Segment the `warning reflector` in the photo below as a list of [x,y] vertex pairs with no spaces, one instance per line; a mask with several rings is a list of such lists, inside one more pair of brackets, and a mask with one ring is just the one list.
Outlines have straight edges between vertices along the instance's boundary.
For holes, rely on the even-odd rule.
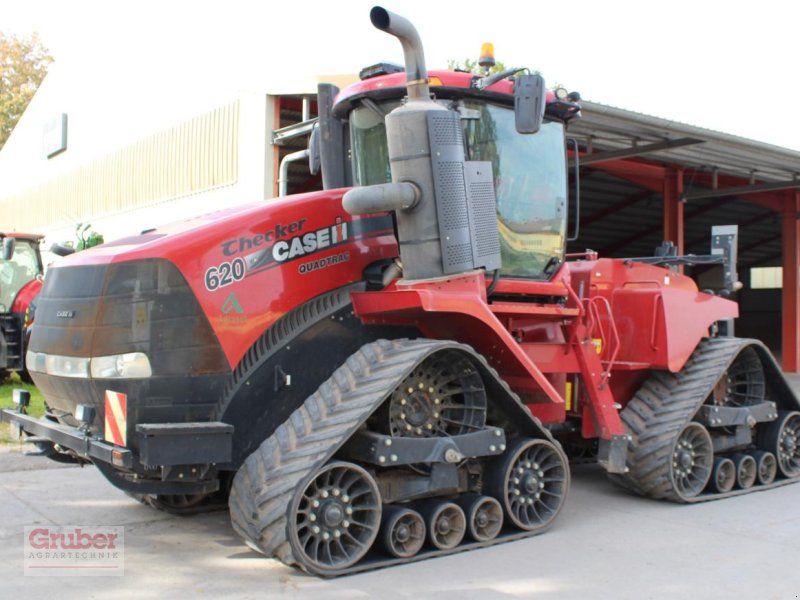
[[105,390],[105,440],[117,445],[126,446],[127,442],[127,399],[126,394]]

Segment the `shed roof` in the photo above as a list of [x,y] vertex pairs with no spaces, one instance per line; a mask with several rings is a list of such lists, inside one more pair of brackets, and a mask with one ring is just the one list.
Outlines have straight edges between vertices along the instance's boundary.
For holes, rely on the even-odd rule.
[[711,171],[716,169],[721,173],[764,182],[786,182],[800,179],[800,151],[793,150],[667,119],[587,101],[583,101],[582,118],[570,125],[569,132],[593,153],[616,151],[620,158],[635,156]]
[[[570,245],[573,252],[589,246],[607,256],[643,256],[651,254],[662,238],[662,200],[661,193],[639,186],[634,178],[621,177],[603,164],[614,160],[615,164],[683,167],[687,171],[684,177],[684,198],[687,202],[684,214],[686,252],[708,253],[711,224],[740,224],[740,265],[745,266],[780,264],[780,215],[762,204],[753,202],[755,192],[800,189],[800,152],[696,126],[583,100],[582,118],[571,122],[567,135],[576,138],[585,152],[581,157],[581,233],[576,243]],[[720,176],[718,187],[714,188],[714,171]]]

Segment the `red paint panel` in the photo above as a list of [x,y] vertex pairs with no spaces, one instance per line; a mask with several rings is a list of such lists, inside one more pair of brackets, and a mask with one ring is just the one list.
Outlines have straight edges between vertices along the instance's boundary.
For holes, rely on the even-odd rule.
[[53,268],[83,264],[98,264],[155,258],[163,258],[175,264],[187,281],[217,336],[232,368],[264,331],[281,316],[301,304],[332,289],[362,280],[365,267],[376,260],[396,257],[397,250],[390,219],[385,215],[349,216],[342,207],[341,199],[345,189],[305,194],[271,201],[262,201],[223,210],[159,228],[142,236],[136,236],[72,255],[57,263]]

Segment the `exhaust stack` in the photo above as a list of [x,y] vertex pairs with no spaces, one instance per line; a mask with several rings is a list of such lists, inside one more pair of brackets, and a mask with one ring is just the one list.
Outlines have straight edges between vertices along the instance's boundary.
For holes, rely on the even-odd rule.
[[423,48],[419,35],[414,26],[408,20],[381,7],[376,6],[371,9],[370,18],[373,25],[378,29],[395,36],[400,40],[403,49],[407,80],[408,99],[429,99],[430,92]]
[[385,122],[392,183],[353,189],[345,194],[342,205],[351,215],[393,210],[396,214],[398,241],[405,280],[414,280],[436,278],[481,267],[496,269],[501,265],[491,162],[465,162],[462,128],[459,114],[445,108],[431,99],[422,45],[417,31],[408,20],[380,7],[374,7],[370,14],[373,26],[399,38],[404,52],[407,80],[407,97],[405,102],[386,116]]

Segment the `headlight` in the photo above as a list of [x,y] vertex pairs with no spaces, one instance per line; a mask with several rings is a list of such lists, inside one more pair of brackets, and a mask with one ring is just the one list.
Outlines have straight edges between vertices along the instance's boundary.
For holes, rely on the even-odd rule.
[[152,371],[148,358],[144,353],[138,352],[124,354],[92,358],[90,363],[91,367],[90,371],[92,378],[147,378],[152,375]]
[[38,372],[64,377],[105,379],[118,378],[148,378],[152,376],[152,369],[148,358],[146,354],[139,352],[128,353],[101,357],[85,358],[51,355],[43,353],[28,351],[26,355],[26,365],[29,371]]
[[46,361],[45,354],[37,352],[27,351],[25,365],[28,371],[46,373]]
[[88,377],[89,369],[89,358],[84,358],[53,355],[46,355],[45,360],[46,372],[51,375],[66,377],[80,378],[84,378]]

